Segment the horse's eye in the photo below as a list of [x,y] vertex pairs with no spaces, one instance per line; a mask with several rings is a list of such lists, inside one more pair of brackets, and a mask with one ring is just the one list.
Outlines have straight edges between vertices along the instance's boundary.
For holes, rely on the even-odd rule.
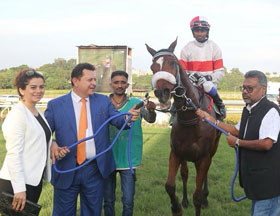
[[170,66],[174,66],[175,65],[175,61],[173,60],[170,61]]

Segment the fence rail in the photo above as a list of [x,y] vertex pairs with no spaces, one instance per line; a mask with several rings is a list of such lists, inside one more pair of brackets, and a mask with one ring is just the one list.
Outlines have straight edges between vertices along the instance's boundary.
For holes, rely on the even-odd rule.
[[[227,109],[227,113],[230,114],[241,114],[242,110],[242,109],[244,106],[244,102],[241,100],[224,100],[225,105]],[[18,102],[16,101],[12,101],[14,102],[9,101],[5,102],[0,102],[0,117],[2,121],[8,113],[12,106]],[[156,123],[160,125],[165,124],[169,121],[170,116],[169,114],[157,112],[157,116]],[[45,110],[47,106],[47,102],[53,98],[44,98],[35,106],[38,108],[42,110]],[[158,105],[159,105],[157,101],[153,98],[152,100]]]

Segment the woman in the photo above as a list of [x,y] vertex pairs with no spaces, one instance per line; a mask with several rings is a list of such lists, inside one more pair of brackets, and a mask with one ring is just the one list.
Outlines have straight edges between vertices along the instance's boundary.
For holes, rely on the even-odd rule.
[[7,116],[2,126],[3,134],[6,141],[6,147],[7,151],[2,168],[0,172],[0,192],[7,192],[15,195],[14,196],[12,204],[12,208],[16,211],[23,211],[27,199],[33,202],[37,203],[39,199],[42,188],[42,177],[49,181],[51,173],[50,170],[50,163],[49,159],[51,138],[51,132],[47,122],[45,119],[43,114],[35,107],[36,105],[44,95],[45,89],[45,82],[44,77],[33,69],[28,69],[20,72],[15,78],[14,85],[16,86],[20,99],[19,103],[14,106]]

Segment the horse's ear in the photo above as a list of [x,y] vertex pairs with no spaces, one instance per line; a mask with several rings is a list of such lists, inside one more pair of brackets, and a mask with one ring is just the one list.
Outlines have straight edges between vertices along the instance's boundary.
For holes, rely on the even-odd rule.
[[177,42],[178,36],[175,41],[169,46],[168,50],[172,52],[173,53],[177,44]]
[[156,52],[153,48],[150,47],[146,44],[145,44],[148,51],[152,56],[154,56]]

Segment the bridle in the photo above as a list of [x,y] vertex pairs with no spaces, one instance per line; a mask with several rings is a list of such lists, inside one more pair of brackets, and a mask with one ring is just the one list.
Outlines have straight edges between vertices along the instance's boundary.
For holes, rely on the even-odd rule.
[[[175,110],[175,112],[181,111],[185,112],[186,111],[192,111],[197,109],[197,108],[192,102],[191,98],[188,98],[186,94],[187,90],[186,89],[182,84],[181,81],[180,72],[180,68],[179,63],[177,58],[172,52],[168,51],[160,51],[154,54],[156,55],[153,56],[153,60],[158,57],[169,55],[169,56],[173,56],[175,59],[177,64],[176,67],[176,76],[172,74],[175,77],[176,81],[176,87],[169,93],[174,96],[172,97],[183,98],[185,101],[184,105],[182,105],[181,108]],[[164,112],[170,112],[170,110],[168,111],[164,110]],[[159,72],[158,72],[156,73],[161,73]],[[161,111],[159,110],[158,110],[156,111]]]

